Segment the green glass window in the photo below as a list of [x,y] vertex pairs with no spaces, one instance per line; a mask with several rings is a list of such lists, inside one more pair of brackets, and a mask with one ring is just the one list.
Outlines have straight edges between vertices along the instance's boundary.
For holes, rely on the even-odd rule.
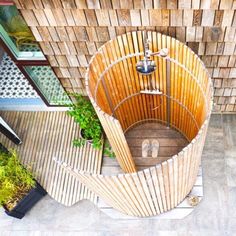
[[0,6],[0,36],[5,43],[17,59],[24,60],[45,60],[45,58],[39,47],[39,46],[26,23],[15,6]]
[[69,104],[70,100],[54,73],[50,67],[51,66],[25,66],[24,68],[25,70],[36,85],[41,92],[45,97],[46,98],[50,105],[56,105]]

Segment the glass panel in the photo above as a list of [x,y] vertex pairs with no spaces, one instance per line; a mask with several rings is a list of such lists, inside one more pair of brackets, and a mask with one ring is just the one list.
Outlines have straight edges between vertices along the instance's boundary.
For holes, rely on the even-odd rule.
[[44,96],[46,98],[50,105],[60,105],[67,104],[71,102],[57,78],[52,70],[50,66],[25,66],[24,68]]
[[17,59],[26,60],[46,60],[40,49],[38,44],[35,39],[26,23],[20,14],[15,6],[0,6],[0,36],[10,49]]

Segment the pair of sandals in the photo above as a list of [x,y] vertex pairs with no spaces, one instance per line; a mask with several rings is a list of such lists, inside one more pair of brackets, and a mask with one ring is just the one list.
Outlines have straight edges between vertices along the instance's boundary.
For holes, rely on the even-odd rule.
[[150,150],[151,152],[152,159],[153,158],[157,158],[159,150],[159,145],[160,147],[158,140],[154,139],[150,140],[146,139],[142,142],[142,156],[143,158],[147,158]]

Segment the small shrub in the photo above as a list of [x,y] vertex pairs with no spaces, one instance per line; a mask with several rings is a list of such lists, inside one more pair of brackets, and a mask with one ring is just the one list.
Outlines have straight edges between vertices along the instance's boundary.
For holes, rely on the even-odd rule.
[[13,209],[16,205],[30,190],[36,184],[32,174],[26,169],[22,166],[15,151],[6,152],[6,151],[1,150],[0,153],[0,205],[5,205],[9,211],[10,210]]
[[[75,122],[79,124],[80,128],[82,129],[83,137],[88,140],[92,139],[92,143],[93,147],[97,149],[101,149],[102,145],[102,127],[95,111],[90,101],[81,95],[79,94],[68,94],[75,98],[75,103],[69,105],[70,108],[68,112],[69,115],[74,118]],[[74,145],[79,147],[84,145],[85,144],[85,140],[81,138],[79,138],[72,141]]]

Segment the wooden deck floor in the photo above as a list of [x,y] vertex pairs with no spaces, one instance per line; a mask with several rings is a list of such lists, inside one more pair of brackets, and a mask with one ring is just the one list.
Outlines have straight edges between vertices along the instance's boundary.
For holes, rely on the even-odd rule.
[[[176,154],[184,148],[188,143],[185,137],[177,131],[159,123],[152,122],[150,123],[143,123],[136,126],[128,131],[125,135],[133,157],[138,170],[140,170],[157,164],[169,159],[172,156]],[[150,154],[149,157],[145,158],[142,157],[142,143],[144,139],[150,139],[148,140],[157,139],[160,145],[158,157],[153,159]],[[104,157],[103,162],[102,169],[102,173],[106,175],[110,175],[114,174],[123,173],[116,159],[111,159],[107,157]]]
[[19,136],[23,142],[21,145],[17,146],[5,137],[4,135],[0,134],[0,142],[9,149],[12,148],[17,150],[23,164],[30,165],[39,182],[55,200],[67,206],[70,206],[83,199],[88,199],[96,203],[96,196],[71,176],[59,167],[53,160],[53,158],[64,161],[76,168],[94,173],[100,173],[102,156],[102,151],[95,150],[88,144],[81,148],[73,147],[72,143],[73,137],[78,137],[79,131],[79,126],[64,112],[6,112],[1,111],[0,114],[3,118]]

